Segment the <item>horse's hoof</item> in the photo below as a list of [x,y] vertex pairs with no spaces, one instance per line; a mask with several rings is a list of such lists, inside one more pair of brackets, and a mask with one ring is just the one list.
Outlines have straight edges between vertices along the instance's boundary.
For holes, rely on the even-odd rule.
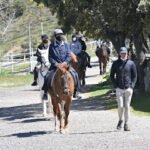
[[65,134],[66,133],[65,130],[60,130],[61,135],[62,134]]
[[67,126],[64,130],[66,132],[64,133],[69,133],[69,130]]

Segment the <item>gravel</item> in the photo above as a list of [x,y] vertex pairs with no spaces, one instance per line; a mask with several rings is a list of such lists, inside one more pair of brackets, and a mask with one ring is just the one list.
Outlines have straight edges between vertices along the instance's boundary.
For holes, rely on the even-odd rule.
[[[103,103],[99,99],[92,101],[86,97],[86,93],[82,94],[83,100],[73,100],[71,108],[71,112],[69,118],[70,124],[68,133],[64,134],[57,133],[53,132],[54,130],[54,121],[52,113],[48,118],[42,117],[42,104],[40,100],[40,95],[38,87],[34,87],[26,86],[28,87],[8,88],[0,88],[0,150],[150,150],[150,118],[148,117],[136,116],[131,113],[130,124],[132,130],[130,132],[118,131],[116,130],[116,126],[118,119],[117,112],[110,110],[105,110]],[[89,84],[97,84],[101,77],[98,74],[99,70],[96,58],[92,60],[94,67],[87,70],[87,75],[86,82],[89,86]]]

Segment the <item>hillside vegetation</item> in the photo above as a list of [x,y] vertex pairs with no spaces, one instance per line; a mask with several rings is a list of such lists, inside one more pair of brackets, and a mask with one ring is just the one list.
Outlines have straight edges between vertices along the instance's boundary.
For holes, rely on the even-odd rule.
[[[37,4],[33,2],[29,2],[29,1],[26,2],[22,0],[19,0],[20,4],[18,5],[24,9],[20,9],[16,8],[16,15],[12,20],[11,24],[9,25],[4,35],[0,34],[1,38],[0,43],[0,56],[3,56],[6,52],[14,50],[19,51],[26,49],[28,49],[29,45],[29,27],[31,30],[31,37],[32,47],[36,47],[39,43],[41,34],[46,34],[51,35],[53,29],[57,27],[57,20],[55,16],[52,16],[52,15],[49,9],[44,7],[41,5],[37,6]],[[1,22],[0,20],[1,33],[0,31],[1,34],[4,27],[5,27],[2,23],[2,19],[0,16]],[[7,21],[9,18],[7,19],[6,17]]]

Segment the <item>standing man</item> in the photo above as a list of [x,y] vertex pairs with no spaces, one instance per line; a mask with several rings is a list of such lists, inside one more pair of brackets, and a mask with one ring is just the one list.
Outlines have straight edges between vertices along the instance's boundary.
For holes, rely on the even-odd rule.
[[121,47],[120,50],[119,54],[120,56],[112,65],[111,70],[110,77],[114,87],[116,88],[116,96],[118,107],[118,111],[119,121],[117,127],[118,130],[121,129],[123,121],[123,113],[124,115],[124,131],[130,131],[128,124],[130,108],[130,104],[133,92],[133,89],[135,85],[137,78],[137,74],[136,67],[133,61],[129,60],[128,57],[128,52],[126,47]]
[[49,46],[49,41],[48,43],[49,39],[48,36],[45,34],[41,36],[41,43],[37,48],[37,50],[35,54],[33,55],[36,56],[37,56],[37,63],[33,71],[34,75],[34,82],[30,85],[34,86],[38,85],[37,84],[38,75],[37,66],[42,63],[41,56],[41,55],[40,51],[45,50],[49,51],[48,50]]

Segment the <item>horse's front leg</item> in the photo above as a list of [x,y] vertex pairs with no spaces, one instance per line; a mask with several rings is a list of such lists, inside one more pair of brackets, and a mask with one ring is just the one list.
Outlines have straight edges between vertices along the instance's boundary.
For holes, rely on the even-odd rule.
[[106,73],[106,71],[107,59],[103,64],[103,73]]
[[52,106],[51,97],[49,95],[47,105],[47,112],[48,114],[52,113]]
[[71,97],[69,97],[66,102],[64,106],[65,117],[65,121],[64,128],[67,128],[68,126],[68,118],[70,110]]
[[[42,100],[43,110],[43,116],[46,117],[47,115],[47,101],[46,100]],[[45,93],[43,92],[45,91],[41,90],[41,96]]]
[[84,70],[82,78],[82,84],[84,87],[85,83],[85,71],[87,70]]
[[100,74],[101,76],[103,72],[102,71],[102,64],[100,60],[99,59],[100,70]]
[[57,116],[60,124],[59,125],[59,129],[60,133],[63,133],[63,114],[62,107],[63,109],[62,105],[64,104],[58,103],[58,111]]
[[58,112],[58,106],[55,99],[54,98],[50,99],[52,100],[53,109],[54,117],[54,121],[55,119],[54,123],[55,131],[58,132],[59,131],[58,126],[58,120],[57,116]]

